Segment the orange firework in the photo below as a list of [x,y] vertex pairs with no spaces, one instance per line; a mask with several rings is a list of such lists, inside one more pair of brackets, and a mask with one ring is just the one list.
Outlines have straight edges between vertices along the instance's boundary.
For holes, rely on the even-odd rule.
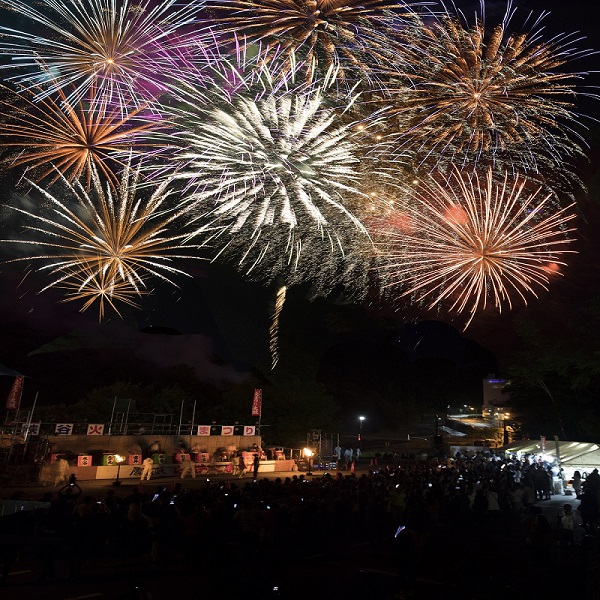
[[560,209],[555,208],[552,193],[545,194],[540,188],[530,192],[526,178],[519,176],[496,179],[490,168],[482,179],[476,174],[464,174],[455,169],[448,180],[439,181],[433,177],[423,182],[408,200],[403,201],[402,214],[408,214],[414,225],[414,229],[389,231],[388,238],[382,242],[382,253],[385,257],[380,273],[389,280],[388,286],[398,286],[400,295],[427,301],[431,309],[440,303],[450,302],[450,311],[469,311],[468,325],[477,311],[491,302],[500,313],[503,305],[512,306],[511,296],[516,295],[526,303],[528,295],[537,296],[536,288],[547,289],[549,278],[559,273],[562,256],[568,252],[568,234],[574,230],[567,225],[575,216],[570,210],[572,206]]
[[246,38],[248,42],[257,42],[289,55],[292,62],[296,57],[304,59],[311,76],[317,71],[323,73],[332,68],[339,68],[338,79],[345,79],[350,72],[360,77],[370,76],[375,65],[389,55],[391,40],[382,34],[388,19],[412,14],[412,9],[401,2],[390,2],[386,0],[368,0],[360,2],[355,0],[216,0],[210,4],[221,11],[226,11],[233,16],[216,19],[218,26],[225,31]]
[[447,13],[404,31],[406,43],[399,45],[395,60],[384,70],[388,81],[387,92],[391,103],[389,113],[399,119],[397,142],[398,148],[411,148],[422,161],[435,164],[497,161],[533,172],[556,170],[568,175],[564,159],[580,154],[582,139],[573,129],[581,118],[575,111],[574,101],[579,92],[575,85],[585,74],[562,71],[563,65],[590,52],[575,49],[570,36],[558,36],[547,41],[541,40],[539,31],[512,34],[506,31],[512,15],[509,9],[502,23],[489,31],[481,19],[470,25]]
[[52,183],[61,175],[71,182],[84,176],[89,189],[93,166],[113,184],[119,183],[114,168],[123,166],[117,155],[137,151],[140,144],[140,133],[157,128],[160,122],[156,114],[142,121],[141,116],[146,106],[140,106],[124,111],[121,103],[113,104],[110,96],[91,88],[87,101],[71,101],[60,88],[55,97],[47,97],[37,101],[32,98],[40,90],[24,90],[18,95],[7,90],[8,100],[0,100],[0,117],[3,122],[0,131],[0,141],[5,148],[14,149],[7,162],[13,166],[25,166],[34,171],[36,181],[40,181],[52,174]]
[[189,220],[190,201],[172,207],[168,201],[170,180],[166,179],[143,197],[137,196],[141,165],[134,169],[126,165],[117,191],[103,184],[96,171],[92,170],[92,187],[89,192],[79,183],[72,184],[63,179],[64,188],[60,194],[50,192],[30,181],[30,185],[45,198],[43,209],[32,212],[16,206],[9,207],[27,220],[25,227],[30,237],[1,241],[37,249],[36,253],[27,257],[12,259],[11,262],[37,260],[44,264],[39,270],[48,273],[52,280],[43,290],[55,287],[69,290],[68,299],[88,299],[84,308],[97,298],[103,315],[103,301],[111,299],[120,300],[145,293],[147,281],[153,277],[174,285],[170,277],[187,273],[176,266],[180,259],[200,259],[198,255],[191,252],[196,246],[186,240],[190,237]]
[[120,317],[121,314],[117,306],[117,302],[136,308],[140,306],[132,299],[136,296],[140,297],[148,294],[148,292],[135,287],[128,281],[119,280],[109,276],[106,272],[97,270],[90,267],[85,267],[69,274],[58,284],[53,287],[66,290],[66,297],[60,302],[79,301],[85,301],[79,312],[84,312],[97,302],[100,321],[104,319],[106,309],[109,305]]

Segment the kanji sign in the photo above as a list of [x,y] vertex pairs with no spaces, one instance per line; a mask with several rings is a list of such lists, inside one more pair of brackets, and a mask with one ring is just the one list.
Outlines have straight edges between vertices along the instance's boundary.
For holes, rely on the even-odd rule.
[[208,436],[210,435],[211,427],[209,426],[203,426],[199,425],[197,431],[197,435],[200,436]]
[[71,435],[73,431],[73,424],[71,423],[58,423],[55,427],[55,434],[60,435]]
[[29,424],[28,429],[28,434],[31,435],[38,435],[40,434],[41,422],[33,422]]
[[90,466],[92,466],[92,459],[91,455],[81,455],[79,456],[78,457],[78,461],[77,466],[85,467]]
[[87,433],[87,435],[103,435],[104,429],[104,424],[88,424]]
[[5,409],[9,410],[19,410],[23,388],[24,378],[23,376],[17,376],[14,381],[6,401]]
[[256,388],[254,391],[252,406],[252,410],[251,415],[261,417],[262,399],[262,389]]

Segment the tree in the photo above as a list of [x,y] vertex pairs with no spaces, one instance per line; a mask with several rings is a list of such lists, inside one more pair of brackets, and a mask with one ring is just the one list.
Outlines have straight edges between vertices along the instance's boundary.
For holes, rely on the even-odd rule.
[[544,434],[559,434],[563,439],[580,440],[584,441],[599,435],[600,411],[600,349],[597,333],[600,322],[600,298],[595,298],[586,305],[570,312],[568,319],[551,319],[542,323],[535,323],[525,316],[519,320],[517,329],[522,343],[522,349],[516,353],[508,370],[508,378],[511,382],[509,389],[512,403],[521,414],[525,429],[535,435]]

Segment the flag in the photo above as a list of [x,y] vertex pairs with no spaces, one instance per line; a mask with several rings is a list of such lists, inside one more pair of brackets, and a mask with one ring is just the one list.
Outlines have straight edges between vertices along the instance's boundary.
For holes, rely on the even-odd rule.
[[257,387],[254,391],[252,406],[252,411],[251,415],[254,417],[261,417],[262,399],[262,390]]
[[24,376],[17,376],[14,381],[6,401],[5,409],[17,411],[18,409],[19,411],[24,381]]

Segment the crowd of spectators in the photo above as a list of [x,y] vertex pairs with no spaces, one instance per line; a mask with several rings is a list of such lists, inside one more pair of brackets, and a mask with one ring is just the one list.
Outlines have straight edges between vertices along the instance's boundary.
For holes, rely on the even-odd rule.
[[[554,493],[551,468],[538,461],[479,454],[471,457],[459,456],[439,461],[404,461],[377,465],[367,472],[326,472],[310,477],[300,474],[285,478],[207,481],[188,490],[182,483],[147,485],[95,495],[84,492],[76,483],[34,499],[48,502],[46,507],[15,516],[20,534],[36,537],[41,543],[31,545],[40,562],[39,581],[56,579],[56,557],[70,557],[70,575],[77,578],[90,563],[108,554],[114,557],[138,557],[154,569],[161,569],[171,561],[190,560],[208,573],[232,577],[231,564],[248,565],[236,572],[247,586],[259,581],[271,590],[297,574],[297,563],[309,560],[313,568],[323,562],[357,567],[372,566],[361,573],[387,572],[398,590],[414,590],[420,580],[433,580],[449,587],[466,599],[464,589],[506,590],[507,597],[516,598],[514,586],[525,585],[518,577],[497,579],[497,570],[466,568],[473,559],[495,561],[507,551],[515,562],[532,573],[543,573],[552,562],[580,552],[587,538],[596,539],[600,482],[597,470],[589,474],[582,487],[581,504],[573,497],[573,508],[582,521],[577,533],[566,541],[561,551],[561,515],[547,519],[539,506]],[[14,546],[3,546],[2,561],[7,564],[19,555]]]

